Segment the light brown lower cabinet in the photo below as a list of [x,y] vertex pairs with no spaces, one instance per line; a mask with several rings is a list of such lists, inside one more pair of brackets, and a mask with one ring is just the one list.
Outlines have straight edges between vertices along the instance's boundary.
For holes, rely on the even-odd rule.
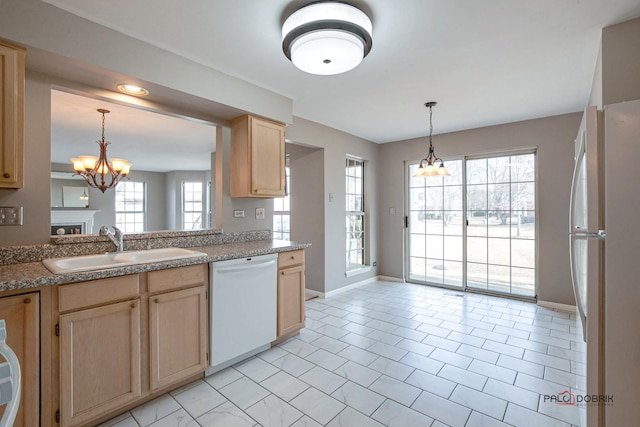
[[141,363],[140,344],[140,300],[136,299],[60,315],[59,321],[60,347],[60,422],[62,426],[74,426],[83,424],[135,400],[141,396],[141,384],[140,367]]
[[155,391],[182,379],[204,371],[207,367],[206,355],[207,351],[207,309],[205,288],[201,286],[184,290],[171,292],[151,297],[149,301],[150,357],[150,390]]
[[202,264],[59,286],[57,294],[59,345],[59,420],[62,427],[91,426],[110,418],[125,408],[166,392],[204,373],[207,367],[208,329],[207,304],[208,264]]
[[[0,319],[5,319],[7,334],[7,344],[15,353],[20,363],[22,378],[22,395],[19,409],[13,427],[27,427],[40,425],[39,417],[40,409],[40,392],[39,388],[40,382],[40,363],[39,292],[28,293],[0,298]],[[2,405],[0,409],[0,419],[4,413],[6,406]],[[0,355],[0,362],[4,360]]]
[[280,253],[278,258],[277,321],[277,340],[291,334],[301,329],[305,326],[305,277],[304,254],[303,250]]

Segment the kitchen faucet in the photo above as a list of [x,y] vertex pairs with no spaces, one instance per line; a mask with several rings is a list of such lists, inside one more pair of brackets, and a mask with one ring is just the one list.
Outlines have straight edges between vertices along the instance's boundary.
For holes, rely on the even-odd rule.
[[109,237],[116,247],[116,252],[123,252],[123,234],[121,230],[115,226],[112,226],[113,232],[110,230],[108,226],[102,226],[99,231],[99,236],[105,236]]

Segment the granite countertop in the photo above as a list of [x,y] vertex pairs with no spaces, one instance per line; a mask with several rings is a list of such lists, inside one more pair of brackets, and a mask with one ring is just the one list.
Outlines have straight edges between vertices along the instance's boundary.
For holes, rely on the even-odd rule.
[[40,262],[32,262],[4,265],[0,265],[0,292],[84,281],[125,275],[176,267],[269,254],[307,248],[311,244],[279,240],[258,240],[235,243],[230,243],[188,248],[207,254],[203,257],[189,258],[144,264],[132,265],[115,268],[57,275],[52,273]]

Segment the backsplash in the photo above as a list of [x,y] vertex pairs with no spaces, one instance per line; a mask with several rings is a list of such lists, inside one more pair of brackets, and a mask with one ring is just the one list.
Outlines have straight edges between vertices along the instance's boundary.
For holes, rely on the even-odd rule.
[[[207,229],[205,230],[181,231],[162,231],[124,235],[124,250],[139,250],[172,247],[181,247],[185,248],[262,240],[272,240],[272,230],[244,231],[225,233],[220,229]],[[113,252],[115,248],[112,242],[106,237],[94,235],[73,235],[53,237],[50,244],[0,247],[0,265],[7,265],[21,263],[38,262],[48,258],[56,258],[72,256],[98,254],[108,252]]]

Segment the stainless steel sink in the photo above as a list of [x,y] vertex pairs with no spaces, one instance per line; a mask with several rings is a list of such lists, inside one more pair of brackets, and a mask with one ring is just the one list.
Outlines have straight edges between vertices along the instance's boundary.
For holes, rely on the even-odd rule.
[[46,259],[41,262],[54,274],[66,274],[85,271],[89,271],[120,267],[131,265],[150,263],[180,259],[206,256],[207,254],[202,252],[181,248],[170,247],[166,248],[135,251],[128,251],[116,253],[108,253],[96,255],[78,256],[63,258],[56,258]]

